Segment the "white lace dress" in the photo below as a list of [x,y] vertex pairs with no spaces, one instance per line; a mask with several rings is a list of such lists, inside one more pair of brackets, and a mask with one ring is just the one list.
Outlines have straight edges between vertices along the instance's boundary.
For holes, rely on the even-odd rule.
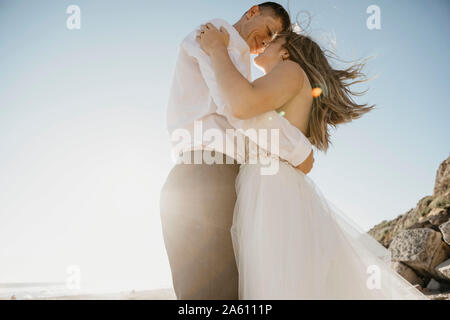
[[236,182],[237,199],[231,231],[232,241],[239,273],[239,299],[428,299],[391,268],[389,251],[361,229],[340,211],[329,203],[311,179],[287,163],[265,153],[259,151],[260,160],[278,162],[279,169],[275,174],[261,175],[262,164],[249,164],[252,154],[241,167]]

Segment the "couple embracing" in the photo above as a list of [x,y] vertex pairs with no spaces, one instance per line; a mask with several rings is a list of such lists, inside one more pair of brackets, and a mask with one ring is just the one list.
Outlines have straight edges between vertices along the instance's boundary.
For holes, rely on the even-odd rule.
[[[161,192],[161,218],[164,240],[177,299],[427,299],[390,267],[389,251],[364,232],[326,199],[308,175],[314,163],[312,146],[326,152],[330,140],[329,127],[357,119],[373,108],[353,102],[349,81],[360,81],[362,64],[356,64],[345,70],[332,69],[321,47],[309,37],[293,29],[288,12],[274,1],[252,6],[233,26],[221,19],[211,20],[189,34],[181,43],[168,105],[168,125],[178,162],[171,171]],[[252,83],[250,54],[257,54],[254,62],[265,74]],[[264,166],[275,161],[277,170],[264,173]],[[248,134],[268,130],[268,135]],[[191,139],[181,139],[186,133]],[[199,123],[201,134],[197,134]]]

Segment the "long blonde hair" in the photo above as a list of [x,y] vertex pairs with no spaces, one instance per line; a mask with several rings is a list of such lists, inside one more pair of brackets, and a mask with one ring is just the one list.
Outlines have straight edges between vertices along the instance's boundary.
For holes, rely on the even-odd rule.
[[[283,46],[289,53],[289,59],[299,64],[306,74],[313,88],[321,88],[313,91],[322,93],[313,99],[313,103],[308,124],[307,135],[312,144],[322,151],[326,151],[331,143],[329,130],[330,126],[335,128],[339,124],[349,122],[360,117],[374,108],[375,105],[368,106],[367,104],[359,105],[353,101],[352,96],[359,96],[364,94],[368,90],[361,92],[353,92],[349,87],[354,84],[369,81],[366,79],[359,79],[366,77],[361,71],[365,63],[355,63],[348,68],[343,70],[336,70],[331,67],[327,59],[325,52],[330,53],[332,58],[337,58],[332,52],[327,50],[322,50],[320,46],[308,36],[297,33],[291,30],[279,35],[284,37],[286,41]],[[349,80],[354,80],[351,82],[345,82]]]

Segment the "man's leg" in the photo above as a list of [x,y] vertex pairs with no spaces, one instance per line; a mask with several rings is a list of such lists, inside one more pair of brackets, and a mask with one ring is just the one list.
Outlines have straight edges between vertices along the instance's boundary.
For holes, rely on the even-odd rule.
[[182,164],[174,167],[169,175],[161,193],[161,218],[165,245],[172,273],[173,283],[177,299],[191,299],[195,300],[206,299],[238,299],[238,274],[233,249],[230,230],[232,224],[234,207],[236,199],[235,186],[235,180],[239,170],[239,165],[215,164],[211,165],[203,164]]

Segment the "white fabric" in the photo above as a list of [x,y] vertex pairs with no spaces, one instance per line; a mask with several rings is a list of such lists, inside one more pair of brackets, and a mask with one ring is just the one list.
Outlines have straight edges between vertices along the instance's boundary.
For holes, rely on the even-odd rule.
[[361,229],[326,199],[311,179],[285,162],[280,160],[278,173],[274,175],[260,175],[260,164],[242,164],[236,182],[237,198],[231,230],[234,251],[239,273],[239,298],[244,300],[263,299],[428,299],[391,268],[389,251]]
[[[172,136],[177,129],[186,129],[190,134],[191,140],[171,141],[177,152],[201,148],[211,149],[224,153],[242,163],[245,155],[239,154],[242,150],[237,147],[235,138],[225,134],[227,129],[239,129],[243,130],[254,129],[279,129],[279,152],[275,146],[272,146],[270,138],[265,146],[259,141],[253,140],[264,148],[271,151],[295,166],[301,164],[308,156],[312,149],[311,144],[301,131],[294,127],[284,118],[274,111],[269,112],[248,120],[241,120],[232,116],[230,109],[220,94],[210,59],[200,47],[196,40],[196,31],[193,31],[185,38],[180,46],[168,107],[167,122],[169,132]],[[251,81],[250,54],[248,45],[241,37],[235,28],[222,19],[215,19],[210,22],[218,28],[222,26],[226,28],[230,35],[230,40],[228,51],[231,59],[236,67],[247,80]],[[210,129],[218,130],[221,134],[222,139],[202,139],[202,133]],[[194,123],[196,121],[201,121],[202,131],[196,133]],[[226,148],[227,143],[234,146],[233,150]]]

